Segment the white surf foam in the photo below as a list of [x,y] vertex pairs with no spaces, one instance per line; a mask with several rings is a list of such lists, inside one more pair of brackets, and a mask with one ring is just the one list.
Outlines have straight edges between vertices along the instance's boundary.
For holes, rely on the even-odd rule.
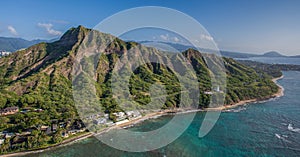
[[300,128],[295,128],[291,125],[293,124],[289,124],[288,126],[288,130],[293,131],[291,132],[296,132],[300,133]]
[[282,135],[282,136],[276,133],[275,132],[275,136],[279,139],[285,142],[291,143],[292,142],[286,139],[288,136],[286,135]]

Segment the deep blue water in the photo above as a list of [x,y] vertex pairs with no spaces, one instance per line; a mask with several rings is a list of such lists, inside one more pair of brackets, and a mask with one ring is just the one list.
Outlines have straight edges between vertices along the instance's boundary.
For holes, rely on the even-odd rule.
[[261,62],[265,63],[274,64],[291,64],[300,65],[300,58],[295,58],[279,57],[253,57],[249,58],[235,58],[238,60],[249,60]]
[[[261,103],[250,104],[236,108],[230,112],[222,112],[220,117],[216,124],[210,133],[203,138],[198,138],[198,131],[204,116],[205,112],[199,112],[190,126],[179,138],[172,143],[158,150],[142,153],[131,153],[117,150],[102,143],[94,138],[90,138],[62,147],[36,154],[31,154],[27,156],[52,157],[53,156],[68,157],[76,156],[80,157],[95,156],[101,157],[128,156],[136,156],[140,157],[144,156],[171,157],[192,156],[190,157],[209,156],[223,157],[242,156],[300,156],[300,99],[299,95],[300,91],[300,72],[284,72],[285,78],[278,81],[285,89],[285,96]],[[148,129],[154,128],[167,122],[173,117],[171,116],[165,116],[159,118],[146,121],[132,128],[138,130]]]

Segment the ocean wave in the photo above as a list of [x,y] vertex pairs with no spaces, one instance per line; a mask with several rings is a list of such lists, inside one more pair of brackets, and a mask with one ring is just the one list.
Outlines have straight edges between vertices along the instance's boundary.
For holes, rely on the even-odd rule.
[[246,107],[238,107],[240,108],[229,109],[222,111],[225,112],[239,112],[243,111],[247,109]]
[[285,123],[281,123],[282,125],[287,126],[289,124]]
[[289,124],[288,126],[288,130],[291,130],[289,131],[300,133],[300,128],[295,128],[291,125],[293,124]]
[[292,142],[286,139],[288,136],[286,135],[282,135],[282,136],[279,134],[275,133],[275,136],[279,139],[285,142],[291,143]]
[[278,100],[280,97],[281,96],[276,96],[276,97],[265,100],[257,101],[256,103],[260,104],[274,101]]

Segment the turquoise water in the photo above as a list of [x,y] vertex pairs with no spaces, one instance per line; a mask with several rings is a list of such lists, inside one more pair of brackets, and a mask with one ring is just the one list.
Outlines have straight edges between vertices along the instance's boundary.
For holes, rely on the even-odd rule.
[[[117,150],[108,146],[93,138],[86,139],[72,144],[41,153],[27,155],[37,157],[52,157],[56,156],[65,157],[94,157],[109,157],[120,156],[125,157],[129,156],[144,157],[144,156],[171,157],[192,156],[190,157],[209,156],[223,157],[230,156],[300,156],[300,128],[300,99],[299,95],[300,91],[300,72],[284,72],[285,78],[278,81],[285,89],[285,96],[265,102],[238,107],[229,112],[222,112],[220,118],[210,133],[203,138],[198,138],[198,131],[205,113],[199,112],[190,126],[176,141],[158,150],[142,153],[131,153]],[[165,116],[159,118],[146,121],[132,128],[135,130],[150,130],[169,121],[173,116]]]

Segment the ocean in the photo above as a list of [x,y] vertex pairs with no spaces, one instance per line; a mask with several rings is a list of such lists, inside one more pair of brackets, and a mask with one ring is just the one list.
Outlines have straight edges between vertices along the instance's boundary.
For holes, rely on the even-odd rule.
[[271,64],[289,64],[300,65],[300,58],[295,58],[279,57],[253,57],[249,58],[236,58],[234,59],[241,60],[250,60],[260,62]]
[[[190,126],[187,129],[179,138],[165,147],[152,151],[140,153],[135,153],[117,150],[106,145],[93,137],[82,140],[60,147],[34,154],[26,155],[30,157],[116,157],[179,157],[197,157],[201,156],[206,157],[258,156],[300,156],[300,100],[299,96],[300,90],[300,72],[290,71],[284,73],[284,78],[277,82],[285,88],[284,96],[263,102],[247,104],[221,113],[220,117],[213,129],[204,138],[199,138],[198,134],[201,123],[205,115],[205,112],[198,112]],[[144,131],[157,129],[171,120],[173,116],[170,115],[148,120],[136,125],[129,129],[133,130]],[[284,60],[278,63],[285,63]],[[293,65],[294,62],[287,62]],[[269,61],[263,61],[270,63],[271,61],[267,59]]]

